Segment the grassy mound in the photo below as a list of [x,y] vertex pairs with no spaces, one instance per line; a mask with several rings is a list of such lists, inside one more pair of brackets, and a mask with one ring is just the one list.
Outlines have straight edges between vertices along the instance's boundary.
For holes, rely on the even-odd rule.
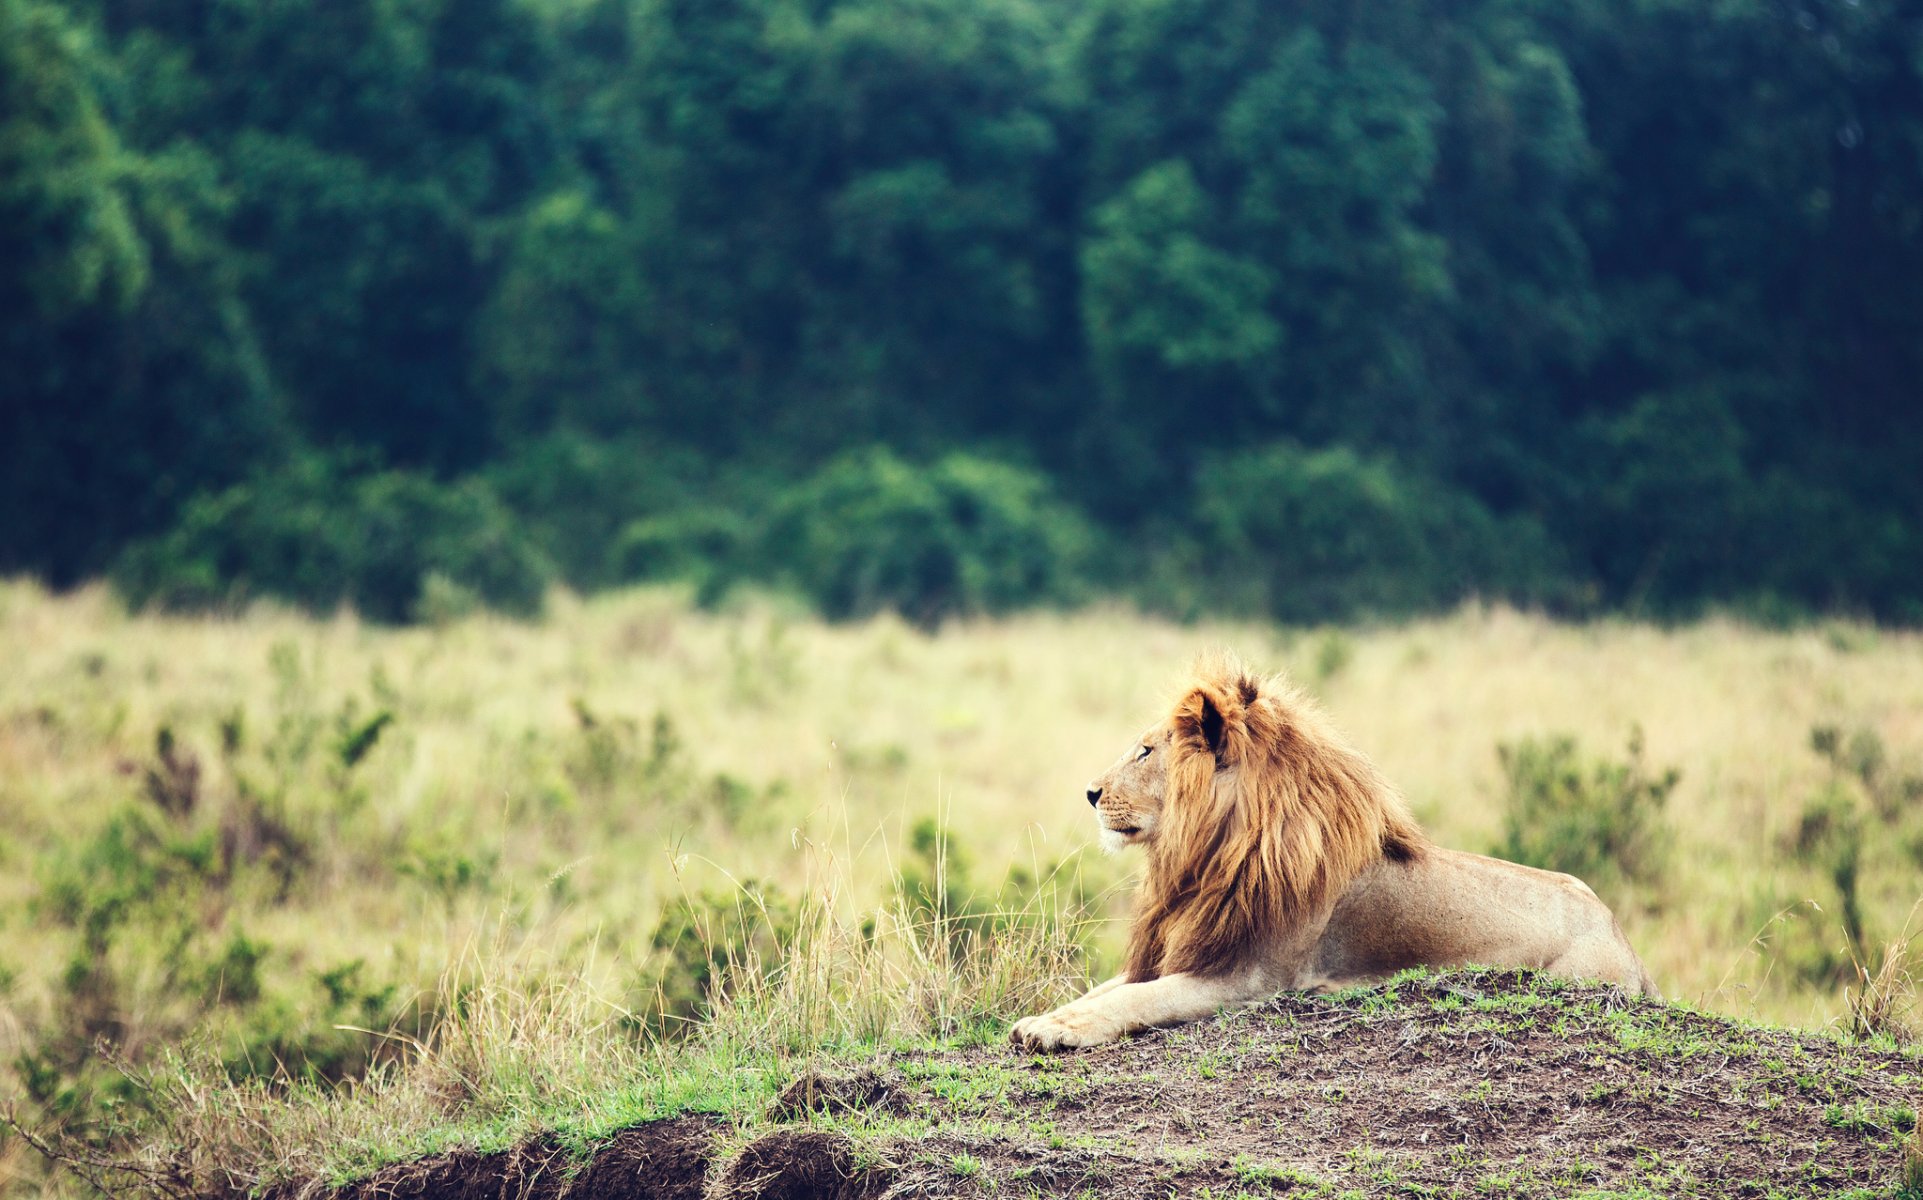
[[[1923,1197],[1923,1151],[1916,1130],[1923,1066],[1919,1053],[1764,1028],[1529,973],[1483,971],[1404,976],[1386,986],[1323,998],[1287,994],[1255,1008],[1082,1053],[1033,1057],[980,1038],[921,1043],[769,1074],[734,1092],[718,1111],[672,1115],[587,1144],[540,1136],[490,1155],[467,1150],[386,1168],[340,1189],[341,1198],[398,1194],[728,1198],[917,1195],[1712,1197]],[[287,1180],[278,1195],[312,1191],[312,1181]]]

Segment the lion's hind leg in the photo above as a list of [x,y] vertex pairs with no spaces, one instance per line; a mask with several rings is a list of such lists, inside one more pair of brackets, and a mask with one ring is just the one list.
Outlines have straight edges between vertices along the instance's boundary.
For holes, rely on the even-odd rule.
[[1629,994],[1660,998],[1653,981],[1633,951],[1618,932],[1612,937],[1584,937],[1577,940],[1545,968],[1550,974],[1575,980],[1593,980],[1616,985]]

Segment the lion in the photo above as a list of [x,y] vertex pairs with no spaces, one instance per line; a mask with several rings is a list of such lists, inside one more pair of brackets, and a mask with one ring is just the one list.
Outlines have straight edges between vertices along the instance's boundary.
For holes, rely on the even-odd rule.
[[1231,658],[1203,665],[1167,719],[1149,732],[1086,790],[1106,849],[1140,844],[1147,857],[1122,973],[1063,1006],[1015,1023],[1010,1041],[1029,1050],[1087,1047],[1150,1028],[1202,1019],[1227,1006],[1254,1003],[1285,990],[1328,992],[1384,979],[1407,967],[1476,964],[1538,968],[1561,977],[1601,980],[1653,998],[1658,990],[1609,909],[1581,879],[1435,845],[1425,837],[1399,793],[1337,733],[1310,698],[1278,678],[1259,678]]

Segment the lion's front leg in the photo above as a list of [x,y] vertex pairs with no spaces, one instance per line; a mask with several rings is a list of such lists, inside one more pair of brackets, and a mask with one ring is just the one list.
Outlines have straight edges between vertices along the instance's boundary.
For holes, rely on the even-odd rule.
[[1011,1042],[1025,1050],[1042,1051],[1100,1045],[1150,1027],[1182,1023],[1208,1017],[1225,1005],[1259,998],[1263,990],[1249,976],[1213,977],[1179,974],[1139,983],[1110,982],[1075,1001],[1050,1012],[1018,1021],[1011,1031]]
[[1010,1041],[1017,1046],[1023,1045],[1028,1029],[1039,1028],[1040,1023],[1057,1018],[1075,1005],[1087,1002],[1111,992],[1126,983],[1126,976],[1118,975],[1094,986],[1078,998],[1045,1013],[1018,1020],[1011,1028]]

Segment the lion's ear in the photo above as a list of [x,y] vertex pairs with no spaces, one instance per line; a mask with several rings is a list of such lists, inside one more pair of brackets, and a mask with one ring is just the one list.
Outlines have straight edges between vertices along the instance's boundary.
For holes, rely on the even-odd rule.
[[1234,696],[1204,685],[1197,685],[1177,705],[1175,717],[1178,734],[1192,742],[1198,742],[1220,761],[1227,762],[1223,752],[1240,741],[1236,735],[1240,730],[1243,717],[1243,706]]
[[1219,701],[1207,692],[1200,692],[1201,706],[1201,732],[1210,749],[1219,754],[1225,743],[1225,734],[1226,719]]

